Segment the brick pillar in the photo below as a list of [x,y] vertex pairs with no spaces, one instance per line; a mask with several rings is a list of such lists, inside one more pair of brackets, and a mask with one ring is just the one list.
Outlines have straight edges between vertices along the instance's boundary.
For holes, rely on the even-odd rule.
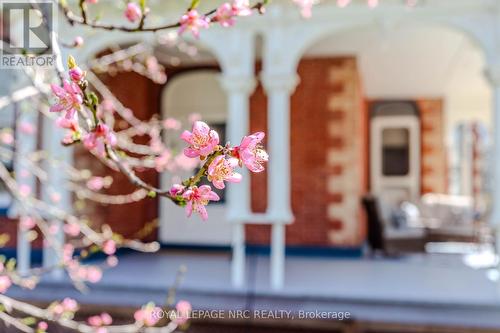
[[346,58],[330,68],[328,72],[329,81],[333,88],[334,93],[330,95],[328,106],[327,131],[327,206],[327,218],[329,222],[328,237],[330,243],[336,245],[358,245],[361,237],[361,231],[359,199],[364,189],[364,134],[363,104],[360,89],[360,82],[355,60],[351,58]]
[[447,193],[447,163],[446,150],[444,140],[444,123],[443,104],[441,99],[421,99],[416,102],[420,110],[421,124],[421,194],[433,192],[434,193]]

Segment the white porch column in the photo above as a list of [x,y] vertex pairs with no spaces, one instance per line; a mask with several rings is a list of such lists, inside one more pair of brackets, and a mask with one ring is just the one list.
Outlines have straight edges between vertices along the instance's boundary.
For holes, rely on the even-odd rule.
[[[239,170],[243,177],[242,181],[238,184],[228,184],[227,191],[228,210],[227,215],[228,219],[233,225],[232,251],[231,276],[233,286],[239,288],[243,286],[245,282],[245,231],[244,218],[250,214],[250,176],[246,167]],[[232,145],[238,145],[243,136],[248,135],[249,125],[249,98],[256,85],[256,81],[253,76],[224,74],[221,77],[222,88],[226,91],[228,100],[228,114],[227,127],[228,139]]]
[[[65,183],[66,181],[65,176],[57,162],[72,164],[73,157],[73,149],[69,147],[64,147],[60,144],[64,134],[63,130],[56,127],[53,120],[44,116],[42,129],[43,133],[42,141],[43,143],[43,148],[48,154],[50,158],[45,165],[45,169],[48,175],[48,182],[42,186],[42,200],[55,206],[70,212],[72,207],[71,194],[66,188]],[[60,263],[62,253],[56,251],[64,245],[65,238],[62,221],[53,220],[48,223],[56,227],[57,231],[51,236],[53,243],[44,245],[43,260],[43,266],[47,268],[52,267]],[[57,279],[63,277],[63,269],[53,269],[52,276]],[[52,200],[54,191],[60,195],[60,199],[57,203]]]
[[[201,36],[204,43],[210,47],[211,51],[215,54],[222,69],[221,84],[227,95],[227,104],[228,110],[227,129],[228,139],[232,145],[238,145],[242,137],[248,134],[249,126],[249,97],[256,85],[254,76],[255,70],[255,31],[239,25],[233,29],[211,29]],[[242,172],[243,178],[239,184],[228,184],[227,195],[227,219],[232,225],[232,251],[231,274],[232,285],[237,288],[243,287],[245,283],[245,233],[244,224],[250,212],[250,174],[243,168],[237,172]]]
[[[36,133],[30,134],[24,133],[20,126],[31,126],[36,129],[37,127],[37,117],[38,113],[34,110],[22,108],[22,102],[14,104],[16,120],[16,141],[14,167],[18,185],[20,186],[24,185],[29,187],[34,192],[36,184],[35,178],[29,168],[28,161],[25,156],[36,150]],[[27,273],[30,268],[31,256],[31,244],[27,236],[27,231],[21,230],[19,223],[17,234],[17,267],[19,274],[23,275]],[[21,218],[26,213],[19,208],[15,202],[9,213],[17,218]],[[25,103],[31,103],[30,100]]]
[[271,252],[271,286],[275,289],[281,289],[284,283],[285,255],[285,224],[293,222],[293,215],[291,210],[290,147],[290,97],[298,83],[298,79],[295,73],[287,75],[263,72],[262,80],[268,99],[268,148],[270,156],[268,164],[268,205],[267,214],[272,223]]

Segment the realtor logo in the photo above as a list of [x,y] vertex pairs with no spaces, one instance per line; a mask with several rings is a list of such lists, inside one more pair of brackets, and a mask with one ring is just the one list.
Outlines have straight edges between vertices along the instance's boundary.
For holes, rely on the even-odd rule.
[[11,1],[1,1],[1,7],[3,27],[2,34],[3,41],[1,51],[1,67],[34,66],[49,66],[53,63],[51,35],[55,28],[54,24],[55,10],[53,2],[49,0],[23,1],[9,0]]

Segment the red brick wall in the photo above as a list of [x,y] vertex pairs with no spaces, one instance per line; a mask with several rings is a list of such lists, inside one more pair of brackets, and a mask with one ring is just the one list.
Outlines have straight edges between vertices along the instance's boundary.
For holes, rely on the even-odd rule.
[[13,248],[16,246],[17,236],[17,220],[13,220],[6,217],[0,217],[0,234],[6,234],[9,236],[9,240],[5,245],[5,247],[9,248]]
[[[359,245],[361,238],[359,232],[362,223],[357,211],[348,222],[338,218],[329,218],[328,211],[331,203],[343,205],[348,195],[349,202],[359,202],[359,192],[354,197],[351,192],[345,197],[343,187],[333,191],[328,191],[328,180],[330,176],[341,176],[345,169],[352,167],[341,163],[328,164],[327,155],[328,148],[337,149],[339,154],[347,154],[353,149],[359,151],[361,176],[348,181],[358,184],[360,188],[364,186],[363,140],[358,144],[352,146],[353,138],[357,137],[362,138],[362,125],[351,127],[354,119],[363,118],[362,103],[357,72],[354,59],[349,58],[303,59],[298,66],[300,81],[291,99],[291,149],[292,209],[295,216],[295,222],[286,228],[286,245],[316,246],[339,245]],[[251,98],[251,131],[266,130],[267,100],[260,85]],[[252,175],[252,209],[260,213],[266,209],[266,174]],[[251,244],[270,244],[270,227],[258,225],[247,226],[247,242]],[[349,126],[349,131],[339,131],[332,133],[327,129],[332,125]],[[337,107],[332,108],[338,97],[342,99]],[[344,223],[354,224],[354,228],[345,228]],[[342,234],[344,229],[349,230],[350,235]],[[333,232],[342,236],[337,238],[331,236]],[[348,112],[356,113],[353,118]]]
[[[138,202],[125,205],[111,205],[103,206],[87,202],[82,212],[88,215],[92,225],[98,226],[104,223],[111,225],[114,231],[127,237],[133,237],[147,223],[158,217],[158,199],[147,198]],[[160,102],[161,86],[154,83],[148,79],[135,73],[120,73],[114,76],[106,76],[101,78],[124,106],[131,108],[137,118],[144,120],[150,119],[160,108]],[[84,148],[78,148],[75,160],[78,167],[91,169],[98,176],[111,175],[114,180],[113,185],[105,192],[111,194],[126,194],[132,192],[136,189],[123,174],[111,171],[100,163],[93,157],[88,155]],[[158,175],[153,169],[137,174],[143,179],[154,186],[158,186]],[[158,238],[155,233],[149,235],[145,239],[149,240]],[[136,143],[146,143],[146,137],[137,139]],[[116,124],[120,125],[120,119]]]
[[[4,217],[0,217],[0,234],[4,234],[8,235],[9,239],[4,245],[5,248],[15,248],[17,243],[17,239],[18,221],[17,219],[11,219],[7,217],[3,216]],[[37,230],[38,236],[31,244],[33,249],[42,249],[43,239],[41,236],[43,234]]]

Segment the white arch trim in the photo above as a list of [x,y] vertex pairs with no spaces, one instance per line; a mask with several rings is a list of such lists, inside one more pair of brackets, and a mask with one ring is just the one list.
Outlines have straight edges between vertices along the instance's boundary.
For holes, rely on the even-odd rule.
[[[264,57],[265,71],[285,73],[294,73],[300,60],[306,51],[314,44],[329,36],[362,27],[371,26],[375,23],[392,25],[401,24],[430,24],[452,29],[464,34],[470,41],[480,49],[489,63],[496,62],[497,50],[495,36],[497,15],[493,12],[489,12],[481,0],[476,5],[468,6],[463,5],[456,8],[456,2],[441,6],[435,6],[429,5],[410,11],[404,6],[380,6],[374,11],[361,6],[353,6],[353,8],[340,9],[334,5],[318,5],[319,9],[308,21],[297,17],[295,8],[287,6],[278,6],[273,10],[280,13],[267,18],[270,29],[263,29],[261,32],[267,40]],[[266,26],[266,23],[260,25]]]

